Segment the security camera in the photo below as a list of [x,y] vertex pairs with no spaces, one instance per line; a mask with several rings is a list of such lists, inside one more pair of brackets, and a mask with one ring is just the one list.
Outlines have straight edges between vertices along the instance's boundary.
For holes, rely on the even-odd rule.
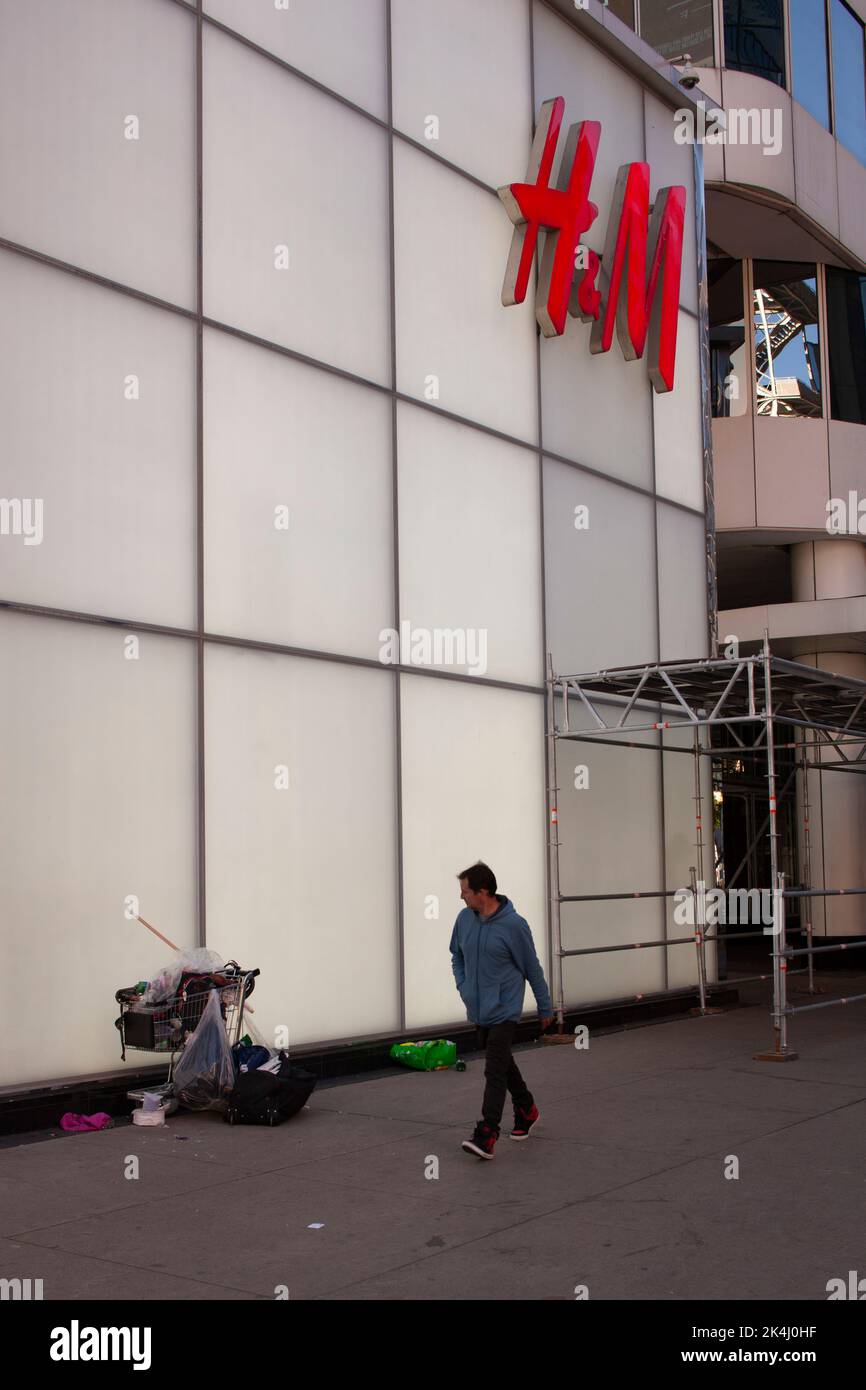
[[692,64],[691,55],[684,53],[668,59],[671,66],[679,69],[682,64],[682,69],[679,73],[678,82],[685,90],[691,90],[699,84],[701,75],[699,71]]

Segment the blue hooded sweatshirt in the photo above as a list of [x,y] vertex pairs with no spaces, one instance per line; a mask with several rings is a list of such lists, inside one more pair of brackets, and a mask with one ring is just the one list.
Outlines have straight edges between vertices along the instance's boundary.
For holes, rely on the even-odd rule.
[[452,966],[457,987],[466,1008],[469,1020],[479,1026],[488,1027],[510,1020],[519,1020],[522,1015],[526,982],[531,987],[537,1001],[539,1017],[551,1017],[554,1011],[550,995],[527,922],[516,912],[511,901],[501,895],[496,895],[500,904],[499,910],[486,919],[467,906],[457,917],[451,939]]

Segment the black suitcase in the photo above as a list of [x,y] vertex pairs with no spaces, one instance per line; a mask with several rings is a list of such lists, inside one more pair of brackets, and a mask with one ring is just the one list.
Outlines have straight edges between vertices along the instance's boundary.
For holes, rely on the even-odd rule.
[[278,1073],[256,1070],[239,1074],[223,1118],[230,1124],[254,1124],[274,1126],[294,1115],[305,1106],[316,1085],[316,1077],[303,1069],[291,1065],[286,1054],[281,1052],[281,1067]]

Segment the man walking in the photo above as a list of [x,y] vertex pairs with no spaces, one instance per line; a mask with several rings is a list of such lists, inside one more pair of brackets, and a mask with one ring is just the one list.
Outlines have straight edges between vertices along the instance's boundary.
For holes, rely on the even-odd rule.
[[515,910],[509,899],[496,893],[497,881],[491,869],[480,861],[459,874],[461,897],[466,905],[456,919],[450,944],[455,981],[470,1020],[478,1027],[479,1046],[486,1048],[485,1085],[481,1119],[477,1124],[472,1138],[462,1142],[463,1149],[485,1159],[493,1159],[507,1090],[514,1104],[514,1125],[509,1138],[523,1141],[541,1116],[512,1056],[511,1043],[522,1012],[526,982],[530,984],[536,999],[543,1029],[553,1020],[553,1006],[541,964],[538,960],[528,924]]

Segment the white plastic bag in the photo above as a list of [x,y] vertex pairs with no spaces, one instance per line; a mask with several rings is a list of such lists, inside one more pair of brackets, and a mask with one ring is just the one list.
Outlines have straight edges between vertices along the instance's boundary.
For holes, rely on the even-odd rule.
[[219,954],[208,948],[198,947],[176,952],[175,964],[179,964],[182,971],[201,973],[208,973],[221,972],[224,968],[225,962]]
[[235,1082],[234,1065],[223,1019],[221,1014],[219,990],[210,990],[208,1001],[198,1025],[186,1044],[174,1070],[175,1091],[181,1105],[193,1110],[224,1109]]
[[225,963],[219,954],[207,948],[199,947],[177,951],[171,963],[163,968],[149,983],[149,987],[142,996],[141,1003],[146,1004],[158,1003],[176,994],[183,972],[210,973],[221,971]]

